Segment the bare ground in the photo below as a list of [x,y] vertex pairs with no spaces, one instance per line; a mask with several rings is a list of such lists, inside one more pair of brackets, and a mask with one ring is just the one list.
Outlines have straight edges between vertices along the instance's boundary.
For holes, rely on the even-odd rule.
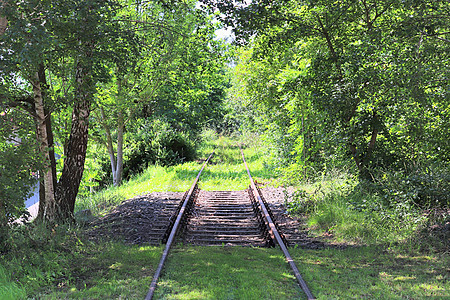
[[[86,233],[92,240],[105,239],[123,240],[125,243],[136,244],[146,244],[157,245],[161,244],[168,225],[174,213],[184,194],[181,192],[155,192],[133,198],[125,201],[113,209],[103,217],[94,220],[87,226]],[[341,248],[347,246],[329,243],[325,238],[320,238],[311,236],[307,229],[304,218],[290,216],[287,211],[285,205],[285,193],[283,188],[266,187],[261,190],[265,199],[273,213],[276,222],[288,241],[289,246],[313,249],[317,249],[325,247],[336,247]]]

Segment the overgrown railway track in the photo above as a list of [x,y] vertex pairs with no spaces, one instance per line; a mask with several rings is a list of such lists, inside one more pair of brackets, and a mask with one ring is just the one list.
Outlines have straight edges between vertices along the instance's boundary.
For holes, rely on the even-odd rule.
[[218,245],[243,246],[270,246],[279,245],[298,282],[308,299],[315,299],[302,277],[287,248],[288,243],[279,227],[274,221],[274,217],[261,192],[253,180],[242,150],[241,151],[242,158],[251,183],[248,191],[225,191],[207,192],[199,190],[198,183],[202,172],[214,154],[214,151],[204,163],[191,187],[184,195],[182,200],[169,219],[163,234],[160,229],[160,239],[166,245],[145,299],[148,300],[152,299],[157,286],[158,280],[173,243],[178,238],[189,244],[208,246]]

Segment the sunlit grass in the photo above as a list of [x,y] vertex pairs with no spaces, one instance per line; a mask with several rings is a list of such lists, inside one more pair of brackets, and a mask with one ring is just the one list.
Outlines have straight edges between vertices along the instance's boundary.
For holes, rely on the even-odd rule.
[[[128,245],[108,241],[92,242],[83,237],[83,230],[69,225],[49,228],[44,226],[27,228],[15,240],[15,250],[1,256],[0,277],[0,299],[143,299],[147,292],[163,248],[159,247]],[[421,299],[426,298],[449,299],[449,257],[390,249],[384,245],[379,246],[316,250],[289,249],[311,290],[318,299]],[[171,252],[159,282],[155,299],[306,299],[279,249],[240,247],[198,247],[179,245]],[[206,143],[200,149],[199,161],[170,167],[151,166],[143,173],[117,188],[110,188],[91,197],[77,200],[77,209],[90,208],[96,213],[104,213],[126,199],[151,192],[186,191],[196,176],[204,159],[215,149],[216,154],[200,180],[200,188],[207,190],[239,190],[247,188],[249,181],[241,159],[238,141],[222,137]],[[321,195],[315,200],[321,202],[316,217],[310,220],[316,226],[334,232],[349,230],[346,236],[359,237],[367,233],[360,231],[367,227],[363,220],[347,214],[346,199],[342,193],[332,194],[342,188],[348,180],[337,175],[321,180],[320,187],[311,183],[302,187],[307,193]],[[260,182],[277,184],[276,174],[265,162],[265,157],[251,146],[244,150],[253,177]],[[324,200],[323,195],[333,196]]]
[[[76,206],[76,211],[84,209],[89,209],[95,213],[99,213],[125,200],[136,196],[154,192],[184,192],[189,189],[201,168],[203,162],[214,150],[215,153],[210,162],[206,167],[203,172],[199,182],[199,187],[204,190],[244,190],[249,186],[250,182],[244,165],[239,147],[239,141],[221,137],[217,141],[206,143],[200,150],[200,160],[195,162],[189,162],[174,166],[166,167],[155,165],[149,167],[141,174],[135,176],[130,180],[119,187],[111,187],[90,196],[77,199]],[[252,175],[255,180],[262,182],[274,182],[276,175],[273,170],[266,166],[264,162],[264,156],[253,148],[244,148],[245,157]]]
[[1,299],[14,299],[25,298],[26,294],[26,290],[17,282],[12,281],[10,274],[6,272],[5,268],[0,265],[0,293]]
[[[416,255],[398,255],[376,247],[361,247],[342,250],[332,249],[316,250],[290,249],[303,277],[317,299],[398,299],[402,298],[419,299],[433,297],[437,299],[447,299],[450,295],[450,284],[448,280],[448,257],[444,258]],[[293,274],[279,249],[234,247],[180,247],[172,251],[156,292],[157,299],[305,299],[305,296],[299,287]]]
[[448,268],[450,261],[448,257],[425,256],[418,254],[408,254],[398,255],[394,252],[387,251],[381,247],[359,247],[342,250],[329,249],[319,250],[312,250],[292,249],[291,254],[298,263],[299,267],[315,296],[319,299],[421,299],[429,298],[440,299],[450,299],[450,286]]
[[293,278],[281,252],[277,249],[241,247],[217,247],[184,247],[173,249],[163,275],[159,282],[156,294],[156,299],[298,299],[301,295],[301,291]]

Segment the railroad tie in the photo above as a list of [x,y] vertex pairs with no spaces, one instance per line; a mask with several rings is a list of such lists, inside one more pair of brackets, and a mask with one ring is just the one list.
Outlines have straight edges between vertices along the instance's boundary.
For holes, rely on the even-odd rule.
[[189,218],[184,238],[184,242],[195,245],[210,246],[218,245],[233,246],[266,246],[267,242],[261,229],[261,225],[253,208],[250,200],[246,191],[200,191],[198,198]]

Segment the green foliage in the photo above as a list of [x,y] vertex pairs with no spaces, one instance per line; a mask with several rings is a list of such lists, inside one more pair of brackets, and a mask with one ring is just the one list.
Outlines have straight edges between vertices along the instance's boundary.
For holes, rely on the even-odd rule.
[[0,206],[0,252],[7,251],[10,246],[9,228],[12,222],[20,218],[28,219],[29,214],[25,208],[24,201],[30,196],[33,187],[38,181],[37,177],[34,173],[42,167],[32,131],[34,124],[28,120],[25,114],[19,110],[5,108],[0,104]]
[[1,293],[3,299],[18,299],[25,298],[26,296],[26,292],[24,288],[19,285],[15,282],[12,282],[10,275],[1,264],[0,267],[0,295]]
[[144,121],[141,126],[135,132],[131,134],[130,141],[130,147],[126,150],[126,155],[124,171],[125,179],[133,175],[141,172],[147,168],[150,164],[159,164],[164,166],[173,165],[186,161],[190,161],[194,159],[195,155],[195,150],[193,142],[187,134],[176,130],[168,123],[162,120],[157,119],[152,121]]
[[413,171],[408,172],[402,171],[396,172],[388,171],[375,175],[374,179],[374,183],[368,183],[364,184],[369,190],[379,194],[384,198],[385,203],[392,206],[400,205],[406,203],[424,208],[431,207],[450,207],[450,168],[444,164],[439,166],[430,166],[420,167]]
[[[0,197],[2,205],[2,209],[6,209],[7,222],[10,222],[21,216],[24,212],[24,200],[30,196],[32,186],[36,184],[37,180],[33,175],[30,169],[30,161],[29,156],[35,154],[34,149],[30,148],[34,145],[25,143],[17,144],[6,142],[0,143],[0,151],[2,155],[0,159],[0,182],[1,186],[0,191]],[[5,218],[4,214],[1,218]]]
[[[105,176],[110,175],[111,170],[105,166],[109,163],[109,159],[105,149],[100,145],[94,141],[91,140],[88,145],[88,149],[86,157],[83,175],[79,190],[79,194],[81,197],[85,197],[97,191],[101,186],[102,180],[105,180]],[[60,167],[62,167],[62,159],[59,160]]]
[[446,161],[448,150],[448,72],[442,68],[450,58],[441,51],[449,51],[448,24],[443,23],[440,16],[448,12],[448,4],[443,1],[411,1],[407,7],[400,1],[385,3],[344,1],[340,2],[324,1],[317,3],[302,1],[258,1],[242,8],[218,1],[226,22],[234,25],[239,43],[245,41],[246,46],[240,53],[233,80],[232,103],[245,126],[263,132],[275,165],[296,172],[297,176],[308,177],[329,167],[349,165],[352,160],[362,179],[370,179],[370,170],[382,167],[404,169],[407,164],[419,164],[425,161]]
[[[126,134],[126,142],[124,148],[124,178],[128,180],[147,170],[151,165],[171,166],[194,160],[196,156],[196,149],[195,142],[191,136],[187,133],[176,129],[168,122],[162,119],[152,119],[140,119],[136,121]],[[91,193],[89,187],[94,189],[105,187],[110,184],[111,172],[111,163],[105,149],[97,149],[101,146],[93,145],[88,154],[87,165],[89,168],[83,179],[85,193],[81,196],[86,196]]]
[[[448,193],[438,193],[423,181],[417,185],[410,180],[397,173],[385,173],[382,181],[373,182],[361,181],[340,171],[330,172],[330,173],[311,184],[299,189],[288,198],[288,208],[291,213],[305,215],[308,219],[308,223],[322,234],[333,236],[339,240],[350,241],[367,244],[392,244],[415,245],[417,249],[428,243],[424,241],[418,243],[419,237],[423,236],[422,231],[433,224],[440,224],[434,226],[445,226],[445,219],[434,220],[431,215],[418,206],[421,195],[448,202]],[[436,239],[429,244],[430,248],[443,249],[442,242]],[[447,183],[437,182],[445,191]],[[422,198],[423,203],[429,205],[432,201]],[[437,206],[448,205],[440,202]],[[428,240],[434,239],[431,233]],[[434,175],[433,180],[438,179]]]

